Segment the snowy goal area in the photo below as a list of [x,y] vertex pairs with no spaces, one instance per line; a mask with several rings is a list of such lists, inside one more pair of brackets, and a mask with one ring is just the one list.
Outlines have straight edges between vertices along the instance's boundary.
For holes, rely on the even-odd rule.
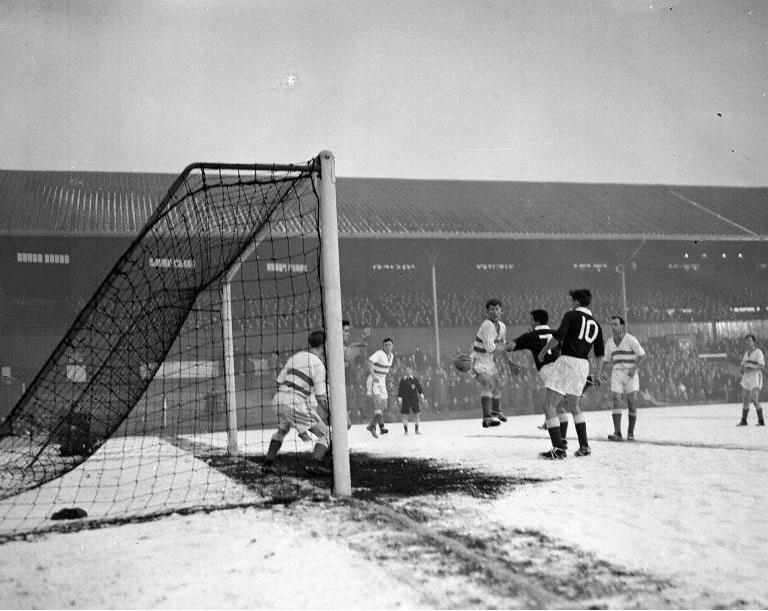
[[0,535],[10,535],[17,531],[43,529],[64,524],[50,518],[56,511],[66,508],[79,508],[85,510],[90,521],[146,517],[153,514],[257,501],[257,495],[179,447],[159,437],[117,437],[107,441],[93,456],[76,468],[59,478],[16,496],[0,501]]
[[[536,456],[550,445],[539,416],[516,416],[496,429],[481,429],[480,419],[422,422],[422,436],[404,435],[399,423],[390,423],[390,434],[375,440],[358,424],[350,430],[353,487],[357,455],[418,459],[472,471],[510,476],[518,483],[490,497],[454,491],[420,496],[379,498],[364,506],[330,501],[164,517],[145,524],[130,524],[73,533],[52,533],[0,545],[0,607],[88,607],[105,606],[328,608],[509,608],[533,606],[532,600],[516,598],[502,582],[478,578],[476,568],[465,569],[443,549],[419,550],[415,560],[408,553],[432,537],[470,548],[473,540],[482,557],[542,591],[557,590],[558,583],[580,577],[593,588],[585,593],[560,591],[557,598],[568,606],[664,608],[768,607],[768,474],[764,465],[768,452],[768,428],[754,426],[738,427],[740,404],[646,408],[639,411],[635,442],[611,443],[605,438],[612,430],[610,411],[587,413],[593,455],[549,463]],[[375,523],[361,519],[361,511],[374,505],[386,512],[420,516],[408,546],[395,538],[405,522]],[[86,575],[97,565],[101,574],[130,574],[130,583],[106,579],[96,593]],[[321,598],[299,593],[302,579],[303,575],[309,588],[322,581]],[[205,478],[221,477],[221,489],[242,495],[237,483],[213,472]],[[168,587],[192,574],[196,576],[190,588]],[[195,534],[195,549],[209,552],[188,554],[190,532]],[[600,577],[603,565],[612,567],[608,577]],[[286,584],[294,584],[293,594],[286,595]],[[521,554],[527,554],[524,563],[514,564]],[[546,553],[556,561],[541,563]],[[626,575],[640,575],[628,585]],[[575,446],[572,424],[568,439]]]

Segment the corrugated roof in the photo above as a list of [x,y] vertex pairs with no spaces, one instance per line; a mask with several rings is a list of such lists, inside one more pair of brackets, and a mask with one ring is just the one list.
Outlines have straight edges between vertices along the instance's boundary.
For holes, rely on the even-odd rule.
[[7,234],[137,234],[162,199],[176,176],[165,174],[125,173],[5,171],[0,171],[0,208],[4,218],[0,219],[0,232]]
[[[768,217],[765,213],[768,188],[690,187],[679,186],[485,181],[424,180],[338,177],[337,182],[339,229],[341,236],[402,236],[417,235],[437,237],[463,236],[534,237],[644,237],[650,239],[671,239],[695,236],[712,239],[764,239],[768,234]],[[7,235],[19,234],[136,235],[162,199],[177,176],[169,174],[0,170],[0,233]]]

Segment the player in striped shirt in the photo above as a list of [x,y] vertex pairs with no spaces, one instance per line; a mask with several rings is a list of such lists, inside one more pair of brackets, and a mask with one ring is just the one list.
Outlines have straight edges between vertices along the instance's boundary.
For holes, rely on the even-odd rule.
[[762,373],[765,366],[765,361],[763,351],[757,347],[756,338],[753,334],[747,334],[745,338],[747,348],[741,361],[741,369],[742,375],[740,384],[742,388],[742,418],[738,426],[746,426],[750,403],[754,404],[758,418],[757,426],[764,426],[763,412],[759,402],[759,393],[762,387],[763,377]]
[[326,475],[331,473],[322,463],[330,444],[329,429],[310,404],[310,396],[314,394],[319,409],[328,412],[326,380],[326,369],[323,361],[324,355],[325,332],[321,330],[310,332],[308,339],[309,348],[298,352],[289,358],[277,377],[278,388],[273,398],[273,404],[278,420],[277,431],[272,435],[263,467],[263,473],[274,473],[274,461],[282,445],[284,439],[292,427],[296,428],[297,432],[302,439],[307,439],[307,431],[312,432],[317,438],[313,453],[313,462],[307,466],[307,471],[313,475]]
[[[481,386],[480,398],[482,411],[482,424],[483,428],[498,426],[507,420],[501,409],[501,399],[502,381],[494,358],[499,355],[504,355],[513,374],[519,373],[519,368],[511,362],[509,355],[504,349],[506,345],[506,326],[500,319],[502,311],[502,303],[499,299],[491,298],[485,304],[487,317],[481,325],[473,342],[471,357],[473,362],[471,374]],[[497,347],[503,348],[497,351]]]
[[385,338],[382,343],[382,348],[373,353],[368,359],[369,375],[366,382],[367,394],[373,400],[374,416],[367,429],[376,439],[379,435],[377,431],[377,425],[381,434],[385,434],[389,432],[384,423],[383,412],[387,407],[388,394],[387,387],[387,379],[394,360],[393,348],[394,344],[392,338]]
[[607,341],[605,349],[606,357],[605,363],[612,363],[611,383],[612,407],[612,416],[614,428],[614,433],[607,436],[610,441],[623,441],[621,426],[623,403],[622,398],[626,397],[628,412],[628,421],[627,440],[634,440],[634,432],[637,416],[636,398],[639,391],[639,381],[638,368],[646,353],[636,337],[626,331],[626,322],[621,316],[612,316],[611,321],[612,337]]

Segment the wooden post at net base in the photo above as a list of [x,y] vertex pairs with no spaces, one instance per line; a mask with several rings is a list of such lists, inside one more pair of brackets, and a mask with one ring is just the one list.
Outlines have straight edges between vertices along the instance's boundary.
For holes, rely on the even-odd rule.
[[238,453],[237,429],[237,406],[236,395],[234,349],[231,298],[231,283],[227,280],[223,285],[221,290],[222,304],[222,314],[224,349],[224,368],[225,394],[227,421],[227,453],[230,457]]

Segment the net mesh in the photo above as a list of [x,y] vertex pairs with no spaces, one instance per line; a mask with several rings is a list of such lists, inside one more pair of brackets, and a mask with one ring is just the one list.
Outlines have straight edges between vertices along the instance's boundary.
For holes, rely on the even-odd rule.
[[[276,477],[262,478],[259,465],[277,421],[270,403],[279,367],[292,353],[306,346],[307,333],[323,324],[320,270],[318,160],[286,167],[198,164],[189,167],[176,181],[136,239],[113,268],[0,427],[0,537],[53,526],[58,509],[82,508],[90,520],[121,520],[190,508],[252,503],[286,493],[286,486],[304,487],[307,482],[291,477],[290,467]],[[225,332],[231,326],[234,391],[227,394]],[[307,454],[311,448],[291,436],[284,443],[283,458]],[[235,415],[237,453],[227,446]],[[226,474],[234,469],[240,472],[236,482]]]

